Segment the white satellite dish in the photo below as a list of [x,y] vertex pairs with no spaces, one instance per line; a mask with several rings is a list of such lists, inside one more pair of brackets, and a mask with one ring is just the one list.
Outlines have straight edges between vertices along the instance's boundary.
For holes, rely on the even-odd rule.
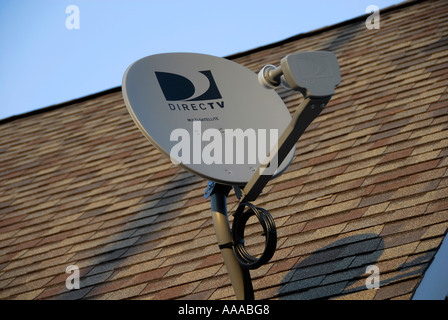
[[[125,72],[122,86],[125,103],[134,121],[145,136],[162,152],[186,169],[210,181],[204,196],[210,198],[213,221],[220,249],[237,299],[253,299],[253,290],[248,270],[257,268],[268,261],[275,252],[277,238],[274,220],[267,210],[256,207],[249,202],[256,199],[268,181],[285,170],[294,156],[296,142],[309,125],[321,112],[335,92],[335,88],[341,81],[339,66],[335,55],[329,52],[316,51],[291,54],[282,59],[279,68],[268,64],[257,75],[241,65],[225,59],[207,55],[188,53],[172,53],[149,56],[134,63]],[[244,247],[244,229],[247,221],[254,214],[264,228],[265,248],[260,258],[253,257]],[[274,88],[280,85],[301,92],[305,98],[296,109],[293,118],[276,91],[265,89]],[[227,215],[226,198],[230,190],[233,185],[240,203],[235,213],[231,232]]]
[[[291,121],[291,115],[281,99],[274,90],[268,90],[259,84],[257,74],[241,65],[226,59],[208,55],[191,53],[168,53],[149,56],[135,62],[125,72],[122,85],[124,100],[130,114],[140,130],[158,149],[187,170],[208,180],[228,185],[242,186],[247,183],[272,147],[270,139],[271,134],[278,132],[276,138],[280,136]],[[216,154],[217,150],[210,151],[210,143],[216,139],[204,136],[204,132],[216,134],[220,130],[222,151],[220,156]],[[273,176],[277,176],[285,170],[294,156],[295,145],[284,160],[278,167]],[[242,148],[229,132],[247,134]],[[247,135],[256,134],[256,147]],[[213,161],[201,157],[209,153],[214,156]],[[264,155],[254,157],[253,150],[260,152],[265,151]],[[179,133],[187,133],[188,137],[181,137]],[[263,141],[267,143],[263,148],[259,144]],[[187,146],[189,142],[188,152],[181,146]],[[204,151],[208,144],[209,149]]]

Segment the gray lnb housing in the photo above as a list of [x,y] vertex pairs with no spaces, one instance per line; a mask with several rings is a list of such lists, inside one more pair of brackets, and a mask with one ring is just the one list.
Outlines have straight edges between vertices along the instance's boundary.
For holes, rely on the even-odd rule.
[[330,96],[335,93],[335,88],[341,81],[340,70],[336,56],[332,52],[320,51],[315,51],[311,52],[306,52],[290,54],[281,60],[281,65],[278,69],[271,65],[266,66],[259,72],[259,80],[262,85],[269,88],[274,88],[282,84],[291,89],[300,92],[306,97],[319,97]]

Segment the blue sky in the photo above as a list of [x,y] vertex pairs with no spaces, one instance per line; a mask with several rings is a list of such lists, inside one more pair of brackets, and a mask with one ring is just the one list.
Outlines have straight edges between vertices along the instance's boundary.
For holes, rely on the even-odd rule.
[[[0,0],[0,119],[81,97],[121,85],[122,76],[127,67],[136,60],[152,54],[168,52],[193,52],[210,54],[222,57],[251,49],[365,14],[367,5],[376,5],[381,9],[403,1],[398,0],[216,0],[39,0]],[[79,29],[68,29],[65,23],[70,14],[65,12],[69,5],[76,5],[79,9]]]

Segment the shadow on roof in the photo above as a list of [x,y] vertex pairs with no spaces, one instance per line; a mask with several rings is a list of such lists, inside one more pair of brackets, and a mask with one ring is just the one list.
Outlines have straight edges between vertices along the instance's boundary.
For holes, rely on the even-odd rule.
[[330,244],[314,252],[294,266],[281,282],[286,283],[280,288],[278,293],[281,300],[304,300],[325,298],[333,296],[366,289],[365,285],[366,277],[366,266],[375,265],[382,254],[384,250],[384,241],[379,235],[371,233],[367,233],[344,238]]

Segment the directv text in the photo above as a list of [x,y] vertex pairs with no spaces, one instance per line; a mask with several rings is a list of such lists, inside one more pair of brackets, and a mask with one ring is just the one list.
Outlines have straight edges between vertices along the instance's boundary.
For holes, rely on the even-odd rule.
[[177,104],[172,103],[168,103],[169,109],[173,111],[177,110],[186,111],[194,111],[211,109],[220,108],[224,108],[224,101],[215,101],[217,102],[197,103],[180,103],[182,104],[176,103]]

